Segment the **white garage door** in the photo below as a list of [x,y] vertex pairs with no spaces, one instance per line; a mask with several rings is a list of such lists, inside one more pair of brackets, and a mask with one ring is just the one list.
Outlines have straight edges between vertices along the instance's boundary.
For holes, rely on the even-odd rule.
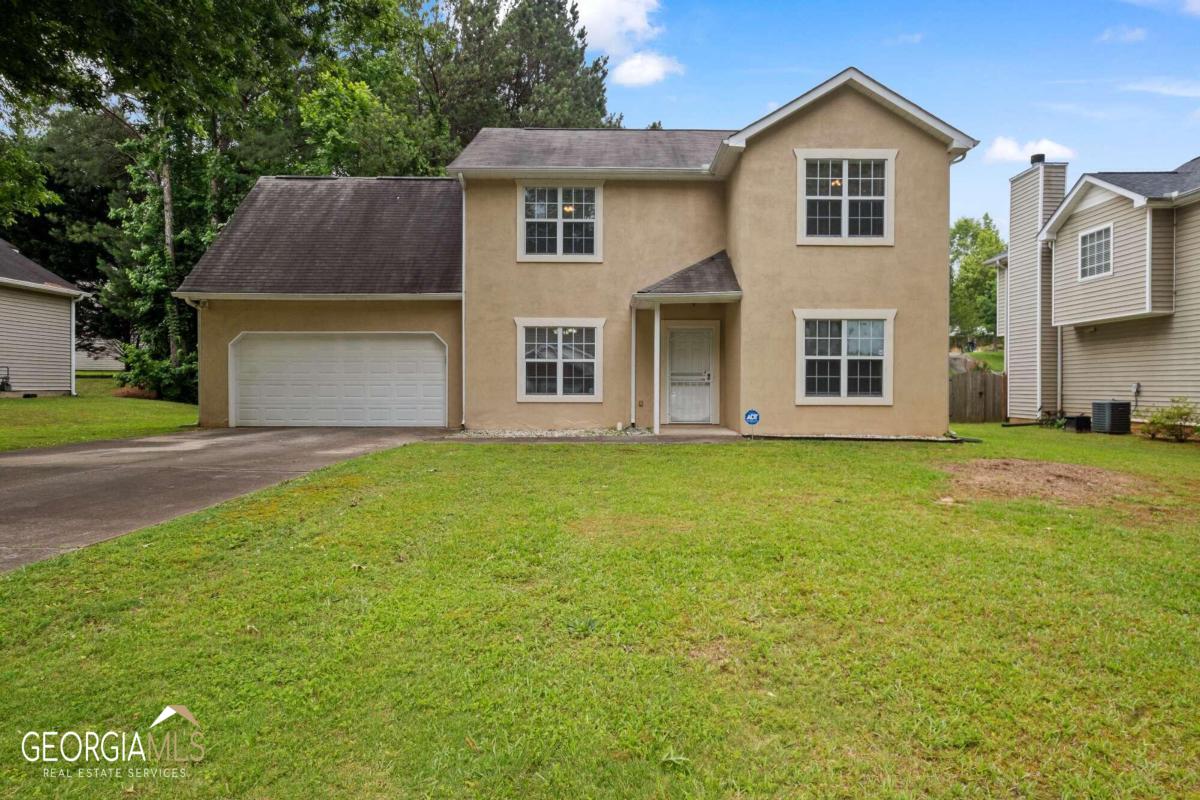
[[230,424],[243,426],[446,426],[446,350],[442,342],[432,334],[406,333],[313,333],[291,334],[245,333],[233,345],[231,371],[233,379],[231,397],[235,410]]

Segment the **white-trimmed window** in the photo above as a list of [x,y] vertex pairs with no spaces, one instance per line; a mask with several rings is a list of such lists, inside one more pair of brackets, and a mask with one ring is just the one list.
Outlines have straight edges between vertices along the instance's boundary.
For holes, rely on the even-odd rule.
[[803,245],[894,245],[894,167],[897,150],[873,149],[831,150],[797,148],[795,152],[798,172],[797,223],[797,243]]
[[518,184],[518,261],[600,261],[602,257],[602,185],[594,183],[573,183],[569,184]]
[[797,333],[796,405],[892,405],[892,381],[894,309],[795,309]]
[[604,319],[578,319],[517,318],[517,370],[518,402],[602,402],[603,338]]
[[1112,223],[1082,232],[1079,237],[1079,280],[1084,280],[1110,274],[1112,270],[1112,238],[1113,228]]

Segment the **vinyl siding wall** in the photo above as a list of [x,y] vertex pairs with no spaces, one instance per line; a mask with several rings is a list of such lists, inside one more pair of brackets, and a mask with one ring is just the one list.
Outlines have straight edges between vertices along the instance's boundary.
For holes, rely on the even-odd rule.
[[[1146,294],[1147,244],[1147,208],[1135,208],[1132,201],[1123,197],[1118,197],[1074,213],[1058,232],[1054,247],[1054,322],[1059,325],[1106,320],[1145,314],[1147,310]],[[1112,273],[1079,281],[1079,237],[1082,232],[1112,223]]]
[[1007,302],[1007,268],[998,266],[996,270],[996,326],[997,336],[1004,338],[1007,334],[1006,328]]
[[[1010,185],[1010,220],[1008,258],[1008,328],[1005,341],[1008,378],[1008,416],[1019,418],[1036,418],[1040,409],[1052,410],[1056,397],[1056,374],[1057,334],[1050,320],[1050,296],[1052,280],[1048,247],[1038,241],[1038,234],[1045,221],[1061,201],[1065,185],[1066,164],[1046,164],[1032,167],[1012,179]],[[1039,395],[1039,367],[1041,371],[1041,391]]]
[[1151,224],[1151,313],[1168,313],[1174,311],[1175,273],[1175,231],[1176,209],[1155,209],[1153,213]]
[[72,305],[70,298],[42,293],[0,287],[0,367],[9,367],[13,391],[70,391],[72,378],[72,355],[75,346],[71,335]]
[[1064,363],[1063,404],[1067,413],[1090,413],[1090,403],[1095,400],[1113,399],[1135,401],[1130,387],[1136,382],[1142,383],[1134,417],[1144,418],[1150,409],[1168,404],[1172,397],[1187,396],[1194,402],[1200,402],[1200,203],[1169,211],[1175,216],[1175,274],[1174,315],[1095,325],[1063,328]]

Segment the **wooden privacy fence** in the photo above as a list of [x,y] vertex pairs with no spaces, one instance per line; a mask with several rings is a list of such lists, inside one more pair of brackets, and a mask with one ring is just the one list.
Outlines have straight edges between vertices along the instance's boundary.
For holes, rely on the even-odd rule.
[[1007,415],[1007,375],[980,369],[970,369],[965,372],[950,375],[949,398],[950,422],[993,422],[1005,420]]

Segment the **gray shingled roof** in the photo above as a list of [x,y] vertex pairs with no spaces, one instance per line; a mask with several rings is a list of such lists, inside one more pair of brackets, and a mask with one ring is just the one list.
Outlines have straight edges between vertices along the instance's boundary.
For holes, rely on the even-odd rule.
[[1200,157],[1189,161],[1172,171],[1146,172],[1102,172],[1092,173],[1093,176],[1108,183],[1124,188],[1149,198],[1164,198],[1176,193],[1181,194],[1200,189]]
[[739,292],[741,288],[726,250],[722,250],[659,281],[640,290],[637,294],[685,294]]
[[80,291],[77,286],[42,267],[20,253],[15,246],[0,238],[0,278],[4,278],[37,284],[43,284],[58,288]]
[[321,178],[262,177],[180,287],[181,292],[359,294],[455,293],[461,291],[461,189],[455,180],[443,178]]
[[568,129],[484,128],[449,166],[447,171],[490,169],[602,168],[640,170],[701,170],[711,163],[722,140],[737,132],[729,130]]

